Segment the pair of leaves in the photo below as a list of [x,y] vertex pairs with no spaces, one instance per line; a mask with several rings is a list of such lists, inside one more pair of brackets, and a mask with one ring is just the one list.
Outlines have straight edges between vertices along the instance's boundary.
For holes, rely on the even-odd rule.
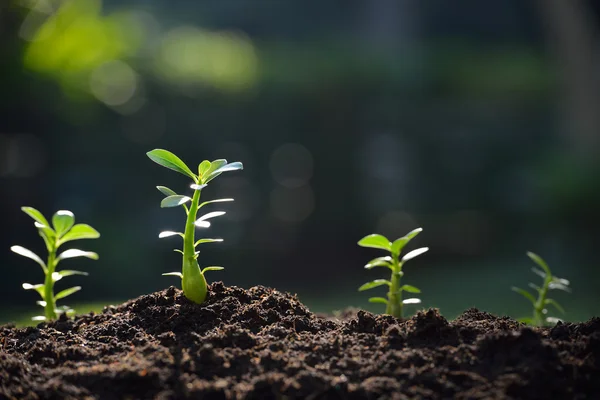
[[[46,298],[43,284],[37,284],[33,285],[28,283],[23,283],[22,285],[23,289],[28,290],[33,290],[37,291],[40,295],[43,301],[46,301]],[[81,290],[81,286],[75,286],[61,291],[54,295],[54,299],[57,300],[64,298],[80,290]],[[77,271],[72,271],[75,272]]]
[[[386,285],[391,287],[392,283],[388,280],[384,279],[377,279],[366,283],[359,287],[358,291],[363,291],[375,288],[381,286]],[[403,285],[399,288],[398,293],[405,291],[411,293],[420,293],[420,289],[417,288],[411,285]]]
[[86,224],[74,224],[75,220],[74,214],[70,211],[66,210],[59,210],[53,215],[52,222],[53,229],[41,212],[32,207],[22,207],[21,210],[31,217],[36,223],[36,227],[42,231],[46,237],[51,238],[58,239],[58,243],[61,244],[74,240],[87,239],[94,239],[101,236],[94,228]]
[[[56,263],[64,259],[79,257],[84,257],[96,260],[99,258],[98,254],[94,252],[85,251],[77,249],[69,249],[60,254],[56,259]],[[31,251],[21,246],[13,246],[9,249],[15,253],[30,259],[36,262],[41,266],[45,273],[47,272],[47,268],[46,264],[38,255]]]
[[[386,298],[380,297],[373,297],[368,300],[370,303],[389,304],[389,302]],[[421,300],[417,298],[407,298],[409,299],[404,299],[402,302],[403,305],[412,304],[420,304]]]
[[399,255],[404,246],[412,239],[418,235],[423,229],[422,228],[418,228],[408,233],[408,234],[403,237],[396,240],[392,243],[385,236],[378,234],[372,234],[365,237],[360,240],[358,244],[363,247],[368,247],[381,249],[386,250],[395,255]]
[[243,166],[241,162],[234,162],[228,164],[226,160],[222,159],[211,162],[206,160],[199,164],[198,175],[197,177],[186,164],[178,157],[174,154],[164,149],[155,149],[147,153],[147,156],[153,161],[162,166],[180,173],[193,179],[195,183],[204,185],[224,172],[243,169]]
[[[203,274],[208,271],[215,271],[224,270],[224,267],[218,266],[208,266],[210,267],[206,267],[200,271]],[[183,274],[180,272],[171,272],[169,273],[164,273],[161,275],[166,276],[176,276],[182,279],[183,278]]]

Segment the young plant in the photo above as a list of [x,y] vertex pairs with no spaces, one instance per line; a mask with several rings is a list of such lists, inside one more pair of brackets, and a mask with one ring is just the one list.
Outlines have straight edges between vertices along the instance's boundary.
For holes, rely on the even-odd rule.
[[220,242],[224,239],[214,239],[206,238],[195,241],[195,227],[206,228],[210,226],[209,219],[223,215],[225,211],[212,211],[196,219],[198,210],[208,204],[235,200],[230,198],[211,200],[200,203],[201,190],[212,180],[225,172],[244,169],[241,162],[228,163],[224,158],[212,161],[204,160],[198,165],[198,174],[193,173],[183,161],[171,152],[161,149],[156,149],[146,153],[150,159],[160,165],[180,173],[192,179],[193,183],[189,187],[194,190],[192,197],[177,194],[172,190],[164,186],[156,186],[159,191],[166,196],[161,203],[161,208],[182,206],[185,210],[187,217],[184,232],[163,231],[159,235],[159,239],[178,235],[183,238],[183,250],[175,249],[183,255],[181,272],[174,272],[162,274],[181,277],[183,294],[190,300],[199,304],[203,303],[207,295],[207,283],[203,273],[210,271],[221,270],[225,268],[218,266],[209,266],[201,270],[197,260],[199,253],[195,248],[202,243]]
[[45,262],[33,252],[21,246],[12,246],[11,250],[20,255],[31,259],[40,265],[45,275],[44,284],[37,284],[23,283],[22,288],[28,290],[32,289],[38,292],[42,299],[36,303],[43,307],[46,315],[34,317],[33,320],[39,321],[56,319],[60,314],[65,313],[69,314],[75,312],[70,307],[64,306],[57,308],[56,301],[66,297],[80,290],[80,285],[65,289],[54,295],[54,284],[65,277],[73,275],[88,275],[88,273],[74,270],[65,270],[57,271],[56,268],[61,260],[79,257],[84,257],[97,260],[99,254],[77,249],[68,249],[57,255],[58,250],[60,246],[70,241],[82,239],[95,239],[101,236],[94,228],[86,224],[74,224],[75,218],[71,211],[61,210],[55,213],[52,218],[52,228],[41,212],[31,207],[22,207],[21,209],[34,220],[34,224],[45,243],[48,253],[47,261]]
[[553,276],[550,269],[545,261],[539,256],[531,252],[527,252],[528,257],[535,262],[543,270],[533,267],[532,271],[543,279],[543,283],[541,287],[531,283],[528,285],[537,292],[537,298],[528,291],[517,287],[511,287],[512,290],[520,294],[532,303],[533,307],[533,316],[519,319],[518,321],[535,326],[543,326],[545,323],[554,324],[561,320],[554,317],[545,317],[548,311],[545,307],[551,305],[560,312],[564,314],[565,311],[561,305],[553,299],[547,298],[548,291],[557,289],[570,292],[570,281]]
[[361,239],[357,244],[363,247],[370,247],[385,250],[391,254],[388,256],[378,257],[370,261],[364,268],[369,269],[377,267],[384,267],[390,269],[391,273],[391,280],[381,279],[377,279],[362,285],[358,290],[363,291],[384,285],[389,287],[387,298],[379,297],[371,297],[368,302],[386,304],[386,309],[385,313],[398,318],[403,318],[403,305],[408,304],[418,304],[422,301],[417,298],[402,299],[402,292],[416,293],[420,293],[419,289],[410,285],[401,285],[400,281],[404,274],[402,270],[404,263],[428,251],[427,247],[415,249],[406,254],[400,259],[400,254],[405,245],[422,231],[422,228],[418,228],[391,243],[385,236],[377,234],[371,234]]

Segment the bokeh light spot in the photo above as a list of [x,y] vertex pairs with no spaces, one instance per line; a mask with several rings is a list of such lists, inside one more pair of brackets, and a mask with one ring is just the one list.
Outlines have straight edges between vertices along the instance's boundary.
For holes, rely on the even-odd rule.
[[136,91],[138,83],[136,74],[128,64],[119,60],[113,60],[104,63],[97,67],[92,73],[90,77],[90,88],[92,93],[101,101],[110,106],[117,106],[122,105],[129,101],[134,95]]
[[270,205],[272,214],[279,220],[284,222],[293,223],[302,222],[310,216],[314,210],[315,206],[315,200],[313,191],[309,185],[306,185],[298,188],[292,188],[278,187],[271,192],[270,199]]
[[275,181],[281,185],[288,188],[296,188],[304,185],[308,183],[313,173],[313,160],[310,151],[305,147],[299,144],[291,143],[287,143],[276,149],[271,156],[270,163],[270,167],[272,175]]

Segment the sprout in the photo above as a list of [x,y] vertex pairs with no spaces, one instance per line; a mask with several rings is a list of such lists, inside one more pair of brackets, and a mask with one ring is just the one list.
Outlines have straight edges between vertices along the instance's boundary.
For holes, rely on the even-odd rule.
[[400,259],[400,254],[405,245],[422,231],[422,228],[417,228],[406,235],[396,240],[392,243],[385,236],[377,234],[372,234],[365,237],[358,242],[358,246],[369,247],[385,250],[389,252],[391,256],[378,257],[370,261],[364,268],[369,269],[377,267],[384,267],[391,270],[391,276],[390,280],[382,279],[377,279],[362,285],[358,290],[362,291],[386,285],[389,287],[387,298],[379,297],[371,297],[368,302],[386,304],[386,309],[385,313],[398,318],[403,318],[403,305],[410,304],[419,304],[421,301],[417,298],[402,299],[402,292],[415,293],[420,293],[419,289],[410,285],[400,285],[400,281],[403,275],[402,267],[405,262],[414,258],[428,251],[426,247],[417,249],[409,252]]
[[550,269],[545,261],[539,256],[531,252],[527,252],[528,257],[543,269],[541,270],[533,266],[532,271],[543,279],[543,285],[540,287],[532,283],[528,284],[538,294],[537,298],[528,291],[517,287],[511,287],[512,290],[520,294],[532,303],[533,307],[533,317],[520,318],[518,321],[535,326],[542,326],[546,323],[553,324],[561,320],[554,317],[546,317],[547,311],[546,306],[551,305],[557,310],[564,314],[565,312],[563,308],[559,303],[552,299],[547,298],[548,291],[557,289],[570,292],[570,281],[553,276]]
[[199,203],[201,192],[209,182],[224,172],[244,169],[241,162],[228,163],[224,158],[212,161],[204,160],[198,165],[198,175],[194,174],[188,166],[174,154],[166,150],[156,149],[146,153],[150,159],[160,165],[180,173],[192,179],[193,183],[189,187],[194,190],[192,197],[181,195],[164,186],[157,186],[157,188],[165,197],[161,202],[161,208],[183,206],[187,215],[184,233],[169,231],[160,232],[159,239],[174,236],[181,236],[184,242],[183,250],[175,249],[183,255],[182,272],[170,272],[162,275],[181,277],[182,283],[182,289],[186,297],[193,302],[200,304],[204,301],[207,295],[207,283],[203,273],[207,271],[215,271],[225,269],[219,266],[212,266],[200,269],[197,259],[199,254],[195,247],[203,243],[222,242],[224,239],[200,239],[195,241],[195,227],[208,228],[211,224],[210,219],[224,215],[225,211],[216,211],[210,212],[196,219],[198,210],[208,204],[233,201],[231,198],[219,199]]
[[57,266],[61,260],[79,257],[84,257],[97,260],[99,255],[93,252],[76,249],[66,250],[57,255],[58,248],[63,244],[70,241],[82,239],[95,239],[101,236],[94,228],[86,224],[74,224],[75,218],[72,212],[65,210],[61,210],[55,213],[52,219],[52,228],[41,212],[31,207],[22,207],[21,209],[34,220],[34,224],[45,243],[48,253],[48,257],[46,262],[33,252],[21,246],[12,246],[11,250],[20,255],[31,259],[40,265],[45,275],[44,284],[37,284],[23,283],[22,287],[26,290],[36,290],[43,300],[36,302],[45,309],[45,316],[33,317],[33,321],[55,320],[59,314],[65,313],[69,314],[75,312],[70,307],[64,306],[57,308],[56,301],[81,290],[81,286],[76,286],[66,289],[54,294],[54,283],[65,277],[73,275],[88,275],[88,273],[74,270],[66,270],[56,271]]

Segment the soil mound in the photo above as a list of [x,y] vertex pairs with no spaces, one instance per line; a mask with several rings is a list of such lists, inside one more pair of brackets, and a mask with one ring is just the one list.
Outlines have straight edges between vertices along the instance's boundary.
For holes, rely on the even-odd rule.
[[245,290],[218,282],[211,285],[208,301],[201,305],[192,304],[174,287],[135,299],[116,307],[106,307],[101,314],[88,314],[22,329],[9,326],[0,326],[0,398],[32,399],[71,398],[115,399],[119,398],[166,399],[193,398],[228,399],[409,399],[417,398],[506,399],[600,399],[600,318],[579,324],[560,323],[553,328],[531,329],[509,319],[470,309],[453,321],[448,321],[432,308],[404,321],[356,310],[346,312],[338,318],[325,318],[311,313],[295,296],[260,286]]

